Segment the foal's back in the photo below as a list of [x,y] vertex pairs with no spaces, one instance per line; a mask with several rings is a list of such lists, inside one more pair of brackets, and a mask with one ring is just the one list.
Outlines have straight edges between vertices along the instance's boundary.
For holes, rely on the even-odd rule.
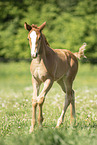
[[59,78],[64,76],[65,77],[70,77],[72,80],[73,81],[77,72],[78,68],[78,61],[74,54],[68,50],[64,49],[66,50],[62,49],[56,49],[52,50],[56,53],[56,59],[55,57],[56,61],[56,65],[57,63],[56,68],[55,78],[58,79],[59,79]]

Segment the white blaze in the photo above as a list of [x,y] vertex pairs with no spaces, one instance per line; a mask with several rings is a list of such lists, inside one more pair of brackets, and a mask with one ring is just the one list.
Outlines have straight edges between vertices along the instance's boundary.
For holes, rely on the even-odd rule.
[[35,47],[36,41],[37,36],[35,31],[32,31],[30,35],[32,45],[31,48],[31,55],[34,56],[36,55],[35,51]]

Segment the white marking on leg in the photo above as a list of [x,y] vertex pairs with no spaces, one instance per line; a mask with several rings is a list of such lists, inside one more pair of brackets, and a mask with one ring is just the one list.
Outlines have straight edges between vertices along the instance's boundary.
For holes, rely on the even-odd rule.
[[58,128],[62,123],[63,121],[64,111],[63,109],[60,117],[58,120],[57,125]]

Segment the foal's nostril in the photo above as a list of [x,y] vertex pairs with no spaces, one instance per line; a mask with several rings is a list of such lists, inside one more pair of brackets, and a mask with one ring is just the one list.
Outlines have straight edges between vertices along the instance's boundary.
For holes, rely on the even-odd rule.
[[38,54],[36,52],[36,58]]
[[36,52],[35,54],[31,54],[32,59],[33,58],[36,58],[38,54]]

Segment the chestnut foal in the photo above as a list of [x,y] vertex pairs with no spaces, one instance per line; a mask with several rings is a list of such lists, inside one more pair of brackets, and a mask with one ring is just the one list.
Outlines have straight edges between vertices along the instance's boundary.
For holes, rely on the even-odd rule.
[[[30,46],[31,50],[31,54],[32,60],[30,68],[32,76],[33,91],[32,104],[32,118],[30,130],[31,133],[34,129],[35,124],[36,120],[36,108],[38,104],[39,110],[38,120],[39,126],[42,126],[43,118],[42,112],[42,108],[46,95],[52,86],[54,81],[58,81],[57,82],[61,87],[64,92],[65,93],[66,93],[64,106],[60,117],[58,120],[56,128],[57,127],[59,127],[63,121],[64,120],[64,116],[67,108],[71,103],[71,118],[74,118],[75,120],[75,102],[74,91],[72,88],[73,82],[77,73],[78,67],[78,62],[77,57],[80,58],[81,56],[85,58],[84,53],[85,44],[81,47],[79,52],[74,54],[68,50],[64,49],[54,49],[50,48],[48,43],[45,37],[42,33],[42,31],[46,24],[46,22],[44,22],[41,26],[37,27],[36,25],[32,24],[31,26],[29,25],[25,22],[26,23],[24,25],[25,29],[29,31],[28,36]],[[39,95],[39,90],[41,83],[44,83],[44,85],[43,89]]]

